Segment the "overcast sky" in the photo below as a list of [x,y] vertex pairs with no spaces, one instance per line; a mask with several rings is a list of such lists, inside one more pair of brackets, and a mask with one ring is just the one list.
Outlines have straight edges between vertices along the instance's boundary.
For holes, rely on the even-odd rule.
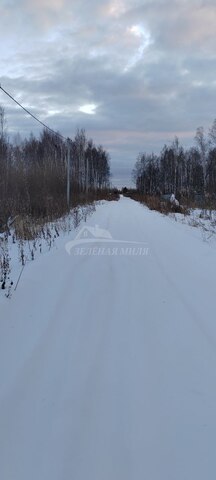
[[[130,182],[130,172],[140,151],[157,152],[177,134],[184,145],[192,144],[196,128],[201,125],[208,129],[216,116],[216,4],[215,0],[75,0],[0,0],[0,33],[1,37],[0,80],[3,87],[13,95],[43,121],[66,136],[73,136],[77,128],[85,128],[87,133],[97,143],[101,143],[110,153],[114,184],[124,184]],[[39,127],[0,92],[0,104],[5,107],[9,134],[19,132],[26,136],[31,130],[37,135]]]

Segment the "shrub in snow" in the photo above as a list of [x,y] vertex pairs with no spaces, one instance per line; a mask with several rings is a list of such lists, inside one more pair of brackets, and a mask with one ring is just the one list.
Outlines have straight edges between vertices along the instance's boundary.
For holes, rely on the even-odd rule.
[[6,234],[5,234],[3,240],[1,237],[0,252],[0,278],[1,288],[4,290],[6,288],[6,284],[9,279],[10,275],[10,258],[8,248],[8,239]]

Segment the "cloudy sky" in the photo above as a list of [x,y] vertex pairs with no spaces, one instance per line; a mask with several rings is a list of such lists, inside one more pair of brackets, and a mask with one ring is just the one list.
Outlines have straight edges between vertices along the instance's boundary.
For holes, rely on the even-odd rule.
[[[1,37],[0,80],[2,86],[51,127],[67,136],[73,136],[77,128],[85,128],[88,136],[93,138],[96,143],[101,143],[110,153],[114,184],[130,184],[130,173],[139,151],[158,152],[165,143],[170,143],[176,134],[185,146],[192,144],[196,128],[201,125],[208,129],[216,116],[216,0],[14,0],[0,0],[0,33]],[[6,109],[8,130],[13,136],[17,131],[26,136],[32,131],[37,135],[40,128],[18,108],[0,90],[0,103]]]

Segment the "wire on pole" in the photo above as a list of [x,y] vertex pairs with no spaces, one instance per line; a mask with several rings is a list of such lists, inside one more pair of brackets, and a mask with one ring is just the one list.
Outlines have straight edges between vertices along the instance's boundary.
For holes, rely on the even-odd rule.
[[20,107],[29,115],[35,120],[43,126],[48,130],[54,134],[58,136],[66,141],[68,140],[67,138],[60,134],[61,133],[56,132],[39,119],[27,109],[20,103],[8,92],[0,85],[0,89],[11,99]]
[[67,138],[62,135],[58,132],[56,132],[39,119],[27,109],[19,102],[8,92],[3,88],[0,83],[0,88],[6,95],[29,115],[49,131],[60,138],[67,142],[67,204],[69,209],[70,201],[70,144],[71,140],[69,137]]

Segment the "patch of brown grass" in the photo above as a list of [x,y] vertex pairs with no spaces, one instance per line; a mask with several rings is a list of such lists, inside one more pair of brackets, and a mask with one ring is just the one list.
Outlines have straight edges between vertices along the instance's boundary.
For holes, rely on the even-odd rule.
[[188,207],[186,206],[177,206],[173,205],[168,201],[162,200],[160,196],[152,195],[145,195],[135,190],[128,190],[124,195],[138,202],[146,205],[150,210],[154,210],[166,215],[170,213],[181,213],[185,214],[185,215],[189,213]]

